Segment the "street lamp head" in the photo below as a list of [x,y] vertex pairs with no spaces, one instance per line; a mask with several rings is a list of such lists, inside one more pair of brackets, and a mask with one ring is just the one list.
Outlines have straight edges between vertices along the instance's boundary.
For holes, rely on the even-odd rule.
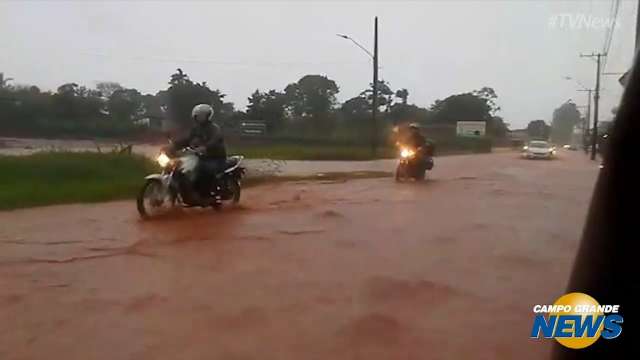
[[336,34],[337,36],[345,39],[349,39],[349,36],[342,34]]

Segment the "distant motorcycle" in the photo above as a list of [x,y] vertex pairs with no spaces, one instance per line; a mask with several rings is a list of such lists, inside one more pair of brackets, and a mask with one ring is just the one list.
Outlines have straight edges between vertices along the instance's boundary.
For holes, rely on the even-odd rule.
[[404,145],[400,145],[400,158],[396,169],[395,176],[396,181],[405,181],[410,179],[419,180],[424,180],[426,176],[426,171],[433,168],[434,164],[432,156],[425,154],[425,149],[421,147],[419,148],[412,148]]
[[239,203],[241,190],[241,180],[246,170],[241,165],[243,156],[232,156],[227,159],[224,170],[216,175],[211,187],[208,200],[205,205],[195,202],[195,191],[193,183],[196,176],[196,170],[201,154],[191,146],[171,154],[162,150],[156,160],[162,168],[162,172],[158,174],[152,174],[145,177],[146,180],[137,198],[137,209],[142,218],[146,219],[175,207],[211,206],[215,208],[220,208],[224,202]]

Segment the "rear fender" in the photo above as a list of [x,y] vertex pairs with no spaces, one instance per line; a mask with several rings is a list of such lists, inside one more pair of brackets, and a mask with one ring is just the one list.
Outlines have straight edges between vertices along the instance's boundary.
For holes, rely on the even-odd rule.
[[231,171],[225,171],[223,175],[228,178],[235,179],[242,179],[246,171],[244,167],[236,166],[238,167],[234,167]]
[[229,168],[224,171],[224,173],[229,174],[234,174],[242,176],[244,173],[244,169],[241,165],[242,161],[244,157],[240,155],[238,156],[234,156],[230,157],[233,158],[237,160],[236,164],[234,166]]

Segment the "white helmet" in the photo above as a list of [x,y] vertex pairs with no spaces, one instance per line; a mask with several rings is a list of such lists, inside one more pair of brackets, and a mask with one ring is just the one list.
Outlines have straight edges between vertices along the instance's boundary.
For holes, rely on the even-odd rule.
[[213,118],[214,112],[213,108],[207,104],[197,104],[193,109],[191,115],[192,119],[198,124],[202,124],[206,122],[210,122]]

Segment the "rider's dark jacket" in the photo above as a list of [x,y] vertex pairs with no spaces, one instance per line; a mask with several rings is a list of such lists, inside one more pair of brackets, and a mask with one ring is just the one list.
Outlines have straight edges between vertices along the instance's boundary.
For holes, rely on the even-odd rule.
[[205,122],[205,123],[194,126],[187,137],[174,143],[174,149],[180,149],[188,146],[195,147],[204,147],[205,150],[203,156],[206,159],[226,159],[227,155],[223,136],[220,127],[216,124],[212,122]]
[[426,140],[420,133],[416,132],[411,132],[408,136],[407,141],[407,145],[412,147],[415,148],[419,148],[424,146],[426,142]]

